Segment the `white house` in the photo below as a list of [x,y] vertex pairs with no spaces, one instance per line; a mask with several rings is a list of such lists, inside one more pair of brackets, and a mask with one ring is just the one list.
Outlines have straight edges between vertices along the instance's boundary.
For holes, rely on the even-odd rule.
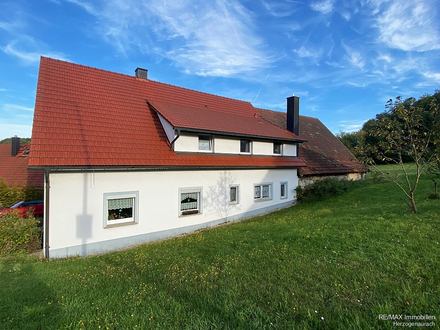
[[249,103],[148,80],[146,70],[137,69],[134,77],[43,57],[40,64],[29,164],[30,168],[44,170],[45,184],[44,251],[46,257],[54,258],[103,252],[193,231],[205,227],[254,215],[292,204],[296,200],[295,189],[298,184],[297,169],[306,165],[298,156],[298,144],[305,141],[298,136],[298,97],[287,98],[287,129],[281,128],[262,118],[257,110]]

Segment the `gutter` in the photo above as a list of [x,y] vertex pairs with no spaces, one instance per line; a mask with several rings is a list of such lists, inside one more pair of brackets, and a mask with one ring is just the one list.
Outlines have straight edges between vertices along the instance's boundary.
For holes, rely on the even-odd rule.
[[45,198],[44,205],[45,209],[44,216],[44,247],[45,251],[44,256],[45,258],[49,259],[49,247],[50,249],[49,242],[49,211],[50,181],[49,177],[50,169],[45,169],[44,175],[45,177]]

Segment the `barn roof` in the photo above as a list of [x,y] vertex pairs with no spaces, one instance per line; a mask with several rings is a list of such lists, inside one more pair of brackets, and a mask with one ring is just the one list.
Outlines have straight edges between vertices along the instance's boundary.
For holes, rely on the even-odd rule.
[[[304,176],[317,175],[330,175],[354,173],[366,173],[368,169],[365,165],[358,161],[353,155],[327,128],[318,118],[299,115],[299,135],[307,141],[299,145],[299,157],[306,163],[307,167],[299,168],[300,174]],[[261,117],[283,129],[286,129],[286,113],[282,112],[263,109],[257,109]]]

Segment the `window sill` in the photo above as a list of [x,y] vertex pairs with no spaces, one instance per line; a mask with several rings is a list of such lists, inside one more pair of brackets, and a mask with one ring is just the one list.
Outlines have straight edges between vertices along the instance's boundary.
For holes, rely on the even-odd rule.
[[106,229],[111,228],[122,227],[134,225],[138,224],[139,223],[134,221],[131,221],[127,222],[111,224],[108,224],[107,222],[107,225],[103,228]]
[[263,202],[270,201],[273,199],[271,198],[260,198],[258,199],[254,199],[254,202],[258,203],[259,202]]

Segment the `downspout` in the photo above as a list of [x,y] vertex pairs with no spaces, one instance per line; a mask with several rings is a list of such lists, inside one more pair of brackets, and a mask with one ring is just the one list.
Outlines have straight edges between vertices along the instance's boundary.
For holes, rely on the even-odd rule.
[[180,136],[180,129],[176,129],[176,134],[175,138],[171,141],[170,146],[170,150],[173,150],[173,146],[175,142]]
[[44,220],[44,242],[45,252],[44,254],[45,258],[49,259],[49,213],[50,187],[49,170],[45,170],[45,198],[44,205],[45,209]]

